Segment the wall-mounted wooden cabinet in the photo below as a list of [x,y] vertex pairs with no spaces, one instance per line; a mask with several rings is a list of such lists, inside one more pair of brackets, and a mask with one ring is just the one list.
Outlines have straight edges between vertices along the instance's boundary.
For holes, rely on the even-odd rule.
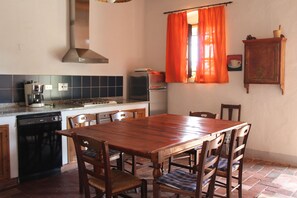
[[244,54],[245,58],[244,73],[244,86],[247,90],[247,93],[249,93],[249,84],[279,84],[283,95],[284,93],[284,81],[285,59],[285,50],[286,38],[270,38],[266,39],[244,40],[245,50]]
[[[0,184],[3,182],[1,181],[9,180],[10,178],[10,163],[9,140],[9,126],[7,125],[0,125]],[[1,186],[0,187],[1,189]]]

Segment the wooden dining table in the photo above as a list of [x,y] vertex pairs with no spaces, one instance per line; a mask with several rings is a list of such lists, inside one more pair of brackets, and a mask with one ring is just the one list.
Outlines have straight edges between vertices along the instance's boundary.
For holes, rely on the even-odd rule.
[[[107,141],[111,149],[115,149],[125,153],[150,159],[153,165],[154,184],[156,182],[157,178],[161,176],[161,167],[162,163],[171,156],[178,154],[191,149],[203,143],[203,141],[215,138],[218,134],[241,127],[248,123],[234,121],[214,119],[203,118],[171,114],[162,114],[119,122],[115,122],[78,128],[57,131],[57,133],[66,136],[71,137],[71,133],[76,132],[77,134],[81,134],[92,137],[96,139]],[[153,193],[153,197],[159,197],[159,193],[154,188]]]

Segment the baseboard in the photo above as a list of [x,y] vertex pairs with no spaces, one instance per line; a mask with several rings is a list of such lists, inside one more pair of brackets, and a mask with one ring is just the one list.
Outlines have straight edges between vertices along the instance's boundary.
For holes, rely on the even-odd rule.
[[9,179],[1,181],[0,182],[0,191],[14,187],[18,185],[18,178],[11,178],[13,179]]
[[246,148],[245,155],[247,158],[256,159],[273,162],[281,164],[293,166],[297,166],[297,158],[296,156],[281,154],[277,153],[273,153],[264,151],[255,150]]

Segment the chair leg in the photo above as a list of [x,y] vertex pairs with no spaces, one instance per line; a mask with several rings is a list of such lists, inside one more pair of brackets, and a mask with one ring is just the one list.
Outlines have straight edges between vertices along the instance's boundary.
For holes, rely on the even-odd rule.
[[142,179],[141,192],[141,198],[147,198],[147,181],[144,179]]
[[88,186],[87,188],[84,188],[85,194],[85,198],[91,198],[90,194],[90,190]]
[[170,173],[171,169],[171,167],[172,157],[169,157],[168,164],[168,173]]
[[161,194],[159,185],[158,185],[156,181],[154,179],[153,184],[153,197],[161,197],[160,194]]
[[84,187],[82,175],[80,168],[78,166],[78,170],[79,182],[79,193],[82,194],[84,190]]
[[124,153],[122,152],[120,153],[120,157],[121,158],[117,159],[117,169],[123,171],[124,171]]
[[132,175],[136,176],[136,156],[134,155],[132,155]]
[[[194,166],[193,167],[197,165],[198,163],[200,152],[201,151],[196,150],[194,158]],[[196,168],[193,168],[193,172],[195,175],[196,171]]]
[[192,167],[193,155],[191,154],[189,154],[188,163],[189,169],[189,173],[191,173],[192,172],[191,167]]
[[231,198],[232,182],[232,175],[228,175],[226,179],[226,194],[228,198]]
[[238,183],[239,185],[237,191],[238,189],[238,197],[241,198],[242,198],[242,168],[240,168],[238,174]]

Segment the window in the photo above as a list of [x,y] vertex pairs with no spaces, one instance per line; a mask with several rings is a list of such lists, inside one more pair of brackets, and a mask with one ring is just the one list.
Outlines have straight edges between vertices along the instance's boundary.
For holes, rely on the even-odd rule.
[[[195,80],[196,75],[196,71],[198,64],[199,55],[198,54],[198,22],[198,11],[192,11],[187,13],[187,17],[189,26],[188,31],[188,44],[187,48],[188,52],[187,54],[188,74],[188,82],[194,82]],[[202,59],[205,63],[205,67],[206,67],[205,71],[207,75],[209,75],[214,72],[214,68],[211,68],[210,65],[212,65],[214,61],[213,58],[214,58],[213,51],[213,41],[209,33],[206,35],[205,46],[205,58]]]
[[194,82],[196,75],[196,70],[198,63],[198,11],[187,12],[187,18],[189,26],[188,27],[188,37],[187,56],[188,74],[188,82]]
[[183,83],[187,82],[204,83],[226,83],[229,81],[226,63],[226,49],[225,26],[225,13],[224,6],[220,6],[203,9],[197,10],[199,11],[175,13],[168,15],[167,29],[166,58],[166,82]]

